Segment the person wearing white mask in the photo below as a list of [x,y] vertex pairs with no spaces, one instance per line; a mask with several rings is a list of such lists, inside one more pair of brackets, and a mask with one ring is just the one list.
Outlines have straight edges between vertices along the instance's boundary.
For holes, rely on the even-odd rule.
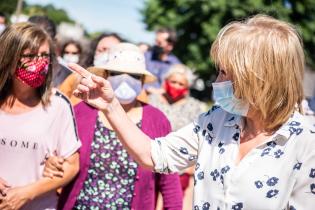
[[[82,142],[80,165],[80,174],[74,182],[63,190],[59,204],[59,208],[64,210],[73,209],[124,209],[147,210],[154,210],[157,196],[156,193],[161,192],[163,196],[163,205],[165,209],[182,210],[182,194],[180,182],[178,174],[158,174],[139,166],[123,147],[118,136],[102,111],[90,106],[85,102],[81,102],[74,107],[78,129],[79,136]],[[101,69],[107,73],[106,77],[114,89],[114,93],[122,107],[135,125],[139,127],[142,131],[152,138],[161,137],[167,135],[171,130],[170,123],[164,114],[156,108],[138,101],[137,98],[141,91],[144,83],[154,82],[155,78],[152,74],[145,69],[145,61],[144,56],[140,49],[135,45],[127,43],[119,43],[108,50],[108,61],[103,65],[94,67],[89,71],[95,71],[95,69]],[[43,175],[53,177],[58,174],[58,169],[54,167],[59,164],[57,157],[51,157],[46,163],[46,169]]]
[[79,42],[72,40],[68,40],[70,41],[65,42],[62,47],[61,50],[61,56],[64,62],[67,63],[79,63],[81,54],[82,52],[82,48]]
[[[97,39],[92,42],[92,47],[90,48],[94,49],[93,56],[93,65],[96,66],[101,66],[105,64],[108,58],[108,50],[113,46],[123,41],[123,40],[118,34],[114,33],[102,33]],[[91,63],[90,65],[87,66],[91,66]]]
[[[114,33],[103,33],[93,40],[90,45],[89,50],[86,54],[81,56],[79,64],[85,68],[93,66],[100,66],[104,65],[107,61],[108,57],[108,49],[113,46],[121,42],[122,38],[118,34]],[[59,86],[60,91],[68,97],[74,106],[82,100],[73,95],[73,92],[79,83],[80,77],[76,74],[71,73]],[[96,73],[99,76],[103,76],[103,72],[97,70],[92,73]],[[68,63],[64,61],[65,65]],[[69,56],[72,57],[74,56]],[[65,58],[68,59],[70,58]],[[72,62],[75,63],[77,62]]]
[[[138,163],[157,172],[166,173],[179,171],[195,164],[194,202],[193,209],[198,210],[222,209],[237,210],[277,210],[281,209],[290,210],[296,209],[311,210],[315,207],[315,132],[314,128],[303,115],[302,102],[304,96],[303,92],[304,52],[301,38],[295,27],[288,23],[265,15],[257,15],[241,21],[233,21],[221,29],[211,47],[210,54],[218,70],[219,74],[213,86],[214,95],[217,105],[207,112],[200,115],[191,123],[175,132],[153,141],[134,125],[118,102],[110,83],[103,78],[94,76],[83,78],[74,93],[79,96],[92,106],[101,110],[114,129],[124,146]],[[87,72],[78,65],[71,65],[72,69],[82,75]]]

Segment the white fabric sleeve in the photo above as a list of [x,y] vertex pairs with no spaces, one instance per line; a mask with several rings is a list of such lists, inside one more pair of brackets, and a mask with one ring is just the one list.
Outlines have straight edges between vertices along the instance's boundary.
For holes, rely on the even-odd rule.
[[308,156],[305,160],[301,161],[301,168],[297,175],[296,180],[292,194],[291,194],[288,206],[288,209],[294,209],[313,210],[315,207],[315,151],[314,153],[315,149],[313,146],[313,151],[309,151]]
[[173,132],[168,135],[164,137],[158,138],[151,142],[151,156],[154,163],[154,170],[159,173],[169,173],[182,171],[186,168],[195,164],[197,159],[198,153],[198,147],[201,136],[200,133],[203,121],[205,117],[203,113],[199,118],[192,123],[182,128],[175,132]]
[[60,156],[64,158],[68,158],[69,157],[73,154],[80,148],[81,144],[81,143],[78,137],[76,125],[73,112],[72,107],[70,104],[66,104],[63,106],[63,110],[62,119],[60,119],[60,130],[58,144],[57,146],[58,150],[58,156]]

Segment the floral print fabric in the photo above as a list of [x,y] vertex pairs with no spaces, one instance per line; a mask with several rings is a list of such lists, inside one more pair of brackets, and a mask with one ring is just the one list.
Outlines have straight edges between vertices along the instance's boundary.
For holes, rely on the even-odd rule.
[[211,110],[203,114],[193,123],[177,131],[170,134],[166,137],[157,139],[151,143],[152,158],[155,164],[155,170],[161,172],[179,171],[190,165],[196,164],[194,190],[194,210],[222,209],[237,210],[295,210],[312,210],[315,206],[315,130],[301,114],[295,112],[286,123],[267,140],[249,152],[240,162],[236,164],[240,143],[240,134],[243,124],[243,118],[226,112],[215,105]]
[[[136,178],[138,165],[127,153],[118,139],[115,132],[105,127],[98,117],[94,137],[91,147],[90,161],[91,161],[87,177],[80,192],[75,205],[74,209],[131,209],[131,203],[134,191],[134,185]],[[140,127],[141,123],[136,124]]]

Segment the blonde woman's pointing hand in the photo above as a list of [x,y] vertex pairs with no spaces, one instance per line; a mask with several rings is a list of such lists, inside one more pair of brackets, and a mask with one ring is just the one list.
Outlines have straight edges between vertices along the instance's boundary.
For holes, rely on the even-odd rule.
[[109,104],[113,102],[114,98],[114,92],[109,82],[103,78],[95,75],[87,71],[87,70],[80,66],[76,64],[69,64],[68,67],[72,69],[75,72],[82,76],[80,83],[77,87],[73,94],[77,97],[81,98],[83,100],[92,106],[100,110],[105,110],[107,109]]

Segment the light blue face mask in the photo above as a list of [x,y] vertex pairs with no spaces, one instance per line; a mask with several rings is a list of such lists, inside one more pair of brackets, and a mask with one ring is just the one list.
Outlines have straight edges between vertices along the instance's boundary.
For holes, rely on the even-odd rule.
[[216,104],[220,106],[221,108],[230,113],[243,116],[246,116],[248,112],[249,108],[249,104],[241,100],[236,98],[234,95],[233,86],[231,81],[226,81],[222,82],[212,83],[213,89],[213,99],[215,100]]
[[125,74],[120,74],[122,75],[110,76],[106,79],[110,82],[111,85],[114,90],[115,95],[121,104],[129,104],[135,100],[137,96],[141,93],[142,88],[142,84],[141,81],[134,78],[129,75]]

